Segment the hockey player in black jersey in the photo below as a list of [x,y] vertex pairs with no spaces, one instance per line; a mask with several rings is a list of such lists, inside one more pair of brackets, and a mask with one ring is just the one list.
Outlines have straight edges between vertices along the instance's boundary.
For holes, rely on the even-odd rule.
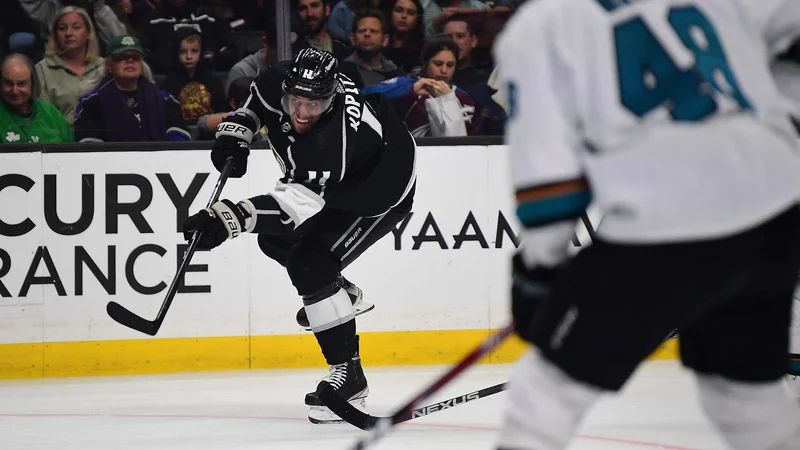
[[[211,156],[214,166],[220,171],[227,157],[235,158],[231,177],[241,177],[246,173],[250,142],[254,134],[264,125],[268,131],[268,139],[283,174],[273,191],[234,203],[225,199],[188,218],[183,225],[188,237],[195,230],[203,230],[199,248],[211,249],[243,232],[258,233],[258,244],[263,253],[284,266],[303,303],[297,321],[313,331],[324,356],[331,367],[325,380],[344,398],[361,407],[369,391],[360,361],[354,315],[367,309],[361,301],[361,290],[342,276],[340,272],[389,231],[410,212],[415,188],[415,144],[405,125],[381,96],[363,96],[351,79],[338,71],[336,59],[327,52],[309,48],[301,51],[293,61],[276,63],[260,74],[251,87],[251,94],[243,106],[218,126]],[[339,422],[339,418],[331,413],[313,392],[306,395],[305,402],[310,407],[309,420],[315,423]]]

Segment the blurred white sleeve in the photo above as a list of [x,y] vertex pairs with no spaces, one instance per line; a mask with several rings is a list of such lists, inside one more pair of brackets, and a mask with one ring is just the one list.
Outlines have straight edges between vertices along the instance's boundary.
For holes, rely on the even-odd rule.
[[560,46],[558,9],[541,11],[534,2],[523,8],[510,20],[494,48],[500,78],[506,89],[508,102],[508,120],[506,128],[506,142],[509,147],[512,178],[517,200],[517,215],[525,228],[523,232],[523,256],[529,266],[538,264],[551,266],[566,259],[568,244],[575,228],[575,219],[584,212],[591,198],[588,184],[584,176],[581,160],[583,145],[576,109],[572,97],[575,75],[568,62],[567,50]]
[[775,56],[784,51],[800,36],[800,1],[796,0],[734,0],[742,11],[742,15],[754,22],[765,39],[771,56]]
[[779,91],[783,96],[794,118],[800,120],[800,64],[792,61],[778,61],[772,65],[771,70]]

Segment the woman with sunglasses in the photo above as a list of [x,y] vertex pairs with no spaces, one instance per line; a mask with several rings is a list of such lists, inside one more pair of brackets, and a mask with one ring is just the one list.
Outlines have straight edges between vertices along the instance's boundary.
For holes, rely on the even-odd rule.
[[75,123],[75,134],[77,142],[173,141],[183,141],[190,140],[191,136],[183,119],[180,103],[171,95],[160,90],[144,76],[145,65],[143,59],[143,50],[137,38],[128,35],[115,38],[109,43],[109,55],[106,59],[106,67],[109,75],[103,79],[97,89],[81,98],[77,108]]

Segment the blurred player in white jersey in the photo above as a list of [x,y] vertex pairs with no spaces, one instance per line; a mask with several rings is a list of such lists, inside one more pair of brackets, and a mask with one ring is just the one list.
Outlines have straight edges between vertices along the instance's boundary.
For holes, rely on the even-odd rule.
[[[521,337],[535,345],[515,366],[498,447],[504,450],[553,450],[565,448],[586,411],[604,392],[618,391],[637,367],[674,327],[679,329],[682,364],[696,372],[700,401],[708,416],[733,449],[800,450],[800,405],[790,397],[785,384],[792,298],[800,264],[800,155],[787,104],[778,92],[768,64],[800,35],[800,0],[531,0],[509,21],[494,50],[508,92],[510,111],[507,133],[519,218],[525,227],[523,246],[513,261],[512,311]],[[604,216],[593,245],[569,259],[566,252],[576,219],[591,202]]]
[[[792,113],[793,121],[800,135],[800,41],[798,41],[772,65],[772,70],[778,89],[789,103],[789,108]],[[794,314],[791,331],[789,374],[787,378],[790,389],[795,397],[800,401],[800,285],[798,285],[795,294]]]

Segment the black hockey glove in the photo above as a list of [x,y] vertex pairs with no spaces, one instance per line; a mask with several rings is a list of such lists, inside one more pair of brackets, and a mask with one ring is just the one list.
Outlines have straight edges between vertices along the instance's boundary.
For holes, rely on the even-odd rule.
[[247,167],[247,161],[250,151],[250,144],[253,138],[253,133],[250,127],[253,126],[252,122],[248,117],[237,115],[226,117],[218,126],[216,131],[214,143],[212,147],[211,158],[213,164],[218,171],[221,171],[228,157],[234,157],[234,167],[229,175],[234,178],[240,178],[246,173]]
[[226,199],[218,202],[207,208],[187,218],[183,224],[184,237],[188,242],[196,230],[202,231],[197,248],[203,250],[213,249],[229,239],[233,239],[243,232],[245,227],[245,220],[249,215],[241,206]]
[[517,334],[523,339],[529,342],[533,342],[533,335],[539,313],[545,308],[550,299],[556,279],[562,270],[561,266],[557,268],[535,267],[530,269],[526,267],[520,254],[516,253],[512,260],[512,290],[511,295],[512,301],[511,308]]

